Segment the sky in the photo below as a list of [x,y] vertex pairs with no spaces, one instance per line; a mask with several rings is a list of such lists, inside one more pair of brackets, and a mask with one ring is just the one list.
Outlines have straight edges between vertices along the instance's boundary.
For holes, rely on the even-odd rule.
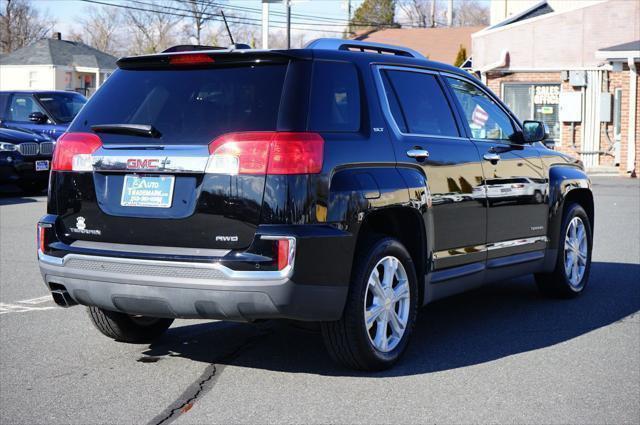
[[[347,0],[292,0],[292,21],[294,29],[301,26],[295,24],[302,22],[314,22],[314,26],[305,27],[320,30],[326,30],[325,35],[320,31],[312,31],[321,36],[330,35],[329,30],[335,31],[334,36],[339,36],[344,29],[342,25],[347,19]],[[56,21],[55,31],[60,31],[65,39],[65,34],[69,34],[74,27],[74,23],[81,14],[85,8],[92,5],[81,0],[32,0],[33,6],[41,12],[46,13]],[[230,0],[225,3],[231,6],[261,9],[261,0]],[[308,18],[296,17],[295,14],[319,16],[337,20],[338,26],[317,26],[318,22]],[[276,13],[271,15],[271,20],[283,22],[287,19],[283,16],[276,16],[277,12],[285,13],[284,3],[270,5],[271,11]],[[352,9],[354,10],[363,0],[352,0]],[[125,3],[121,0],[99,0],[110,3]],[[260,18],[257,14],[246,14],[253,18]]]

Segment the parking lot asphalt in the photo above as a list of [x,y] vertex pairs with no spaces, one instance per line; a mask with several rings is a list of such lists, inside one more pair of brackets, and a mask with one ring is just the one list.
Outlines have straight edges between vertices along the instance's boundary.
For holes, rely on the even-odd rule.
[[640,181],[602,176],[593,179],[597,206],[592,274],[586,293],[574,300],[548,300],[539,296],[531,276],[498,282],[472,292],[435,303],[423,308],[411,343],[403,359],[394,369],[381,373],[358,373],[340,368],[330,361],[317,331],[294,323],[270,321],[253,324],[177,320],[163,338],[150,345],[129,345],[110,341],[91,326],[84,307],[58,308],[50,300],[39,274],[35,257],[35,222],[45,211],[45,197],[0,197],[0,424],[73,424],[330,423],[640,423]]

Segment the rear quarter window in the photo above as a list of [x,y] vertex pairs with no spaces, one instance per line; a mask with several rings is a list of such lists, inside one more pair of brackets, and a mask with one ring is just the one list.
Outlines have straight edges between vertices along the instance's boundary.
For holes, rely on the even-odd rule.
[[309,124],[309,130],[320,132],[356,132],[360,130],[361,116],[361,105],[359,81],[357,70],[353,63],[343,62],[315,61],[313,67]]

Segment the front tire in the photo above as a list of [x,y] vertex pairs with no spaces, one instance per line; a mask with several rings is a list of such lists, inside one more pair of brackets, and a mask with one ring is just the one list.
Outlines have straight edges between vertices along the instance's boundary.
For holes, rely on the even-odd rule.
[[578,296],[585,288],[590,274],[592,247],[592,230],[589,218],[584,209],[578,204],[574,203],[567,206],[563,219],[563,223],[558,244],[558,254],[555,268],[551,273],[535,274],[536,283],[540,291],[547,296],[563,298],[572,298]]
[[418,288],[414,264],[408,252],[400,242],[392,238],[384,238],[370,242],[358,253],[348,297],[342,317],[339,321],[322,323],[321,328],[325,344],[332,358],[348,368],[371,371],[388,369],[398,360],[406,348],[415,324],[417,314]]
[[162,318],[153,318],[141,316],[132,316],[122,313],[102,309],[92,306],[88,308],[89,317],[96,328],[104,335],[117,341],[129,343],[148,343],[158,338],[169,328],[174,319]]

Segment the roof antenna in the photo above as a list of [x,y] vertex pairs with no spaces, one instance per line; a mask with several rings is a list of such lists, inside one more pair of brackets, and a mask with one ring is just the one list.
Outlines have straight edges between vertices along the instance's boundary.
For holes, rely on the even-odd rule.
[[235,45],[235,43],[231,32],[226,18],[223,10],[221,9],[220,11],[221,15],[223,18],[227,32],[231,42],[231,45]]

